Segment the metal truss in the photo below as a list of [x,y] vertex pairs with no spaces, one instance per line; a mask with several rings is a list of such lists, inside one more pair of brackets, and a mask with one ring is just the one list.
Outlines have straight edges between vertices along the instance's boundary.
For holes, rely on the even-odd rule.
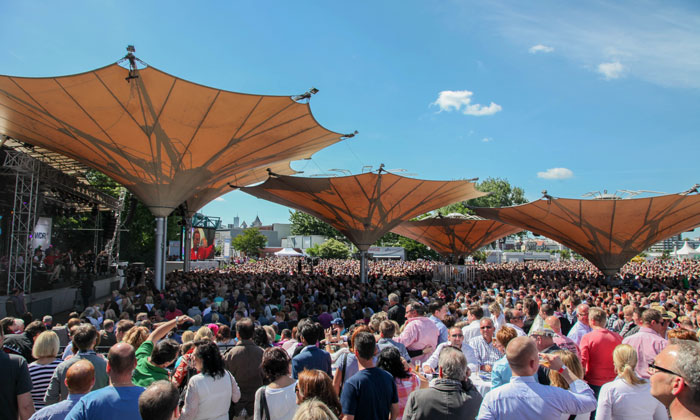
[[31,290],[32,260],[31,240],[36,222],[36,215],[37,199],[39,192],[39,162],[25,154],[9,151],[6,155],[4,166],[15,170],[15,190],[11,226],[10,248],[8,264],[8,279],[7,290],[8,296],[13,289],[17,288],[27,293]]
[[124,208],[127,192],[126,188],[121,187],[117,206],[114,213],[115,227],[112,237],[106,244],[105,249],[108,255],[108,267],[115,261],[119,261],[120,243],[120,232],[122,228],[121,224],[121,214]]
[[219,217],[212,217],[204,215],[196,212],[192,218],[192,227],[199,228],[206,228],[219,229],[221,226],[221,221]]

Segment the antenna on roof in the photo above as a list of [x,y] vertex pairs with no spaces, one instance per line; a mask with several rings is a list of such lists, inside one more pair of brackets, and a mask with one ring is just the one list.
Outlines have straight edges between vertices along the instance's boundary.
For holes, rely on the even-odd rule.
[[137,70],[136,63],[137,57],[134,55],[135,51],[135,47],[133,45],[129,45],[126,47],[127,55],[123,58],[129,61],[129,75],[125,79],[129,84],[131,80],[140,77],[136,72]]

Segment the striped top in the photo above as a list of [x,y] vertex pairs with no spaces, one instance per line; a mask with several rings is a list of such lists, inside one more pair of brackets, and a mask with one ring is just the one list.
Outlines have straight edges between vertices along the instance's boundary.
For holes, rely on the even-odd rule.
[[56,359],[49,363],[44,365],[35,362],[28,365],[28,368],[33,387],[31,393],[32,399],[34,403],[35,410],[45,407],[44,400],[44,396],[56,367],[63,361],[60,359]]

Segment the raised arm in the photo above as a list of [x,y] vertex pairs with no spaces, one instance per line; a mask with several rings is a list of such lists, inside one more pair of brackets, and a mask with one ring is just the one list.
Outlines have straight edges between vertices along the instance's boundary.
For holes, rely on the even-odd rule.
[[159,324],[157,328],[152,332],[146,340],[155,343],[159,341],[169,333],[176,325],[180,325],[187,321],[194,322],[189,316],[182,315],[177,317],[172,320]]

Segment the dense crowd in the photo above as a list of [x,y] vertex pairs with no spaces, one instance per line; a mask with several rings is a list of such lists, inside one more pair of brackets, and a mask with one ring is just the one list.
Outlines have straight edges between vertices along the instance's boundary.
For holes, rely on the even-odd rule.
[[627,264],[615,278],[607,278],[587,262],[537,262],[475,265],[468,280],[459,284],[434,278],[434,262],[369,261],[369,284],[359,283],[359,262],[352,260],[261,259],[240,262],[224,269],[168,273],[165,291],[154,290],[149,272],[130,277],[122,289],[114,291],[104,302],[88,305],[61,326],[48,315],[39,320],[29,313],[0,321],[4,338],[0,366],[10,379],[0,389],[0,401],[7,409],[0,418],[43,419],[133,418],[154,419],[311,419],[322,418],[369,419],[496,418],[579,419],[640,418],[661,419],[700,416],[700,351],[697,337],[700,327],[700,262],[669,260]]

